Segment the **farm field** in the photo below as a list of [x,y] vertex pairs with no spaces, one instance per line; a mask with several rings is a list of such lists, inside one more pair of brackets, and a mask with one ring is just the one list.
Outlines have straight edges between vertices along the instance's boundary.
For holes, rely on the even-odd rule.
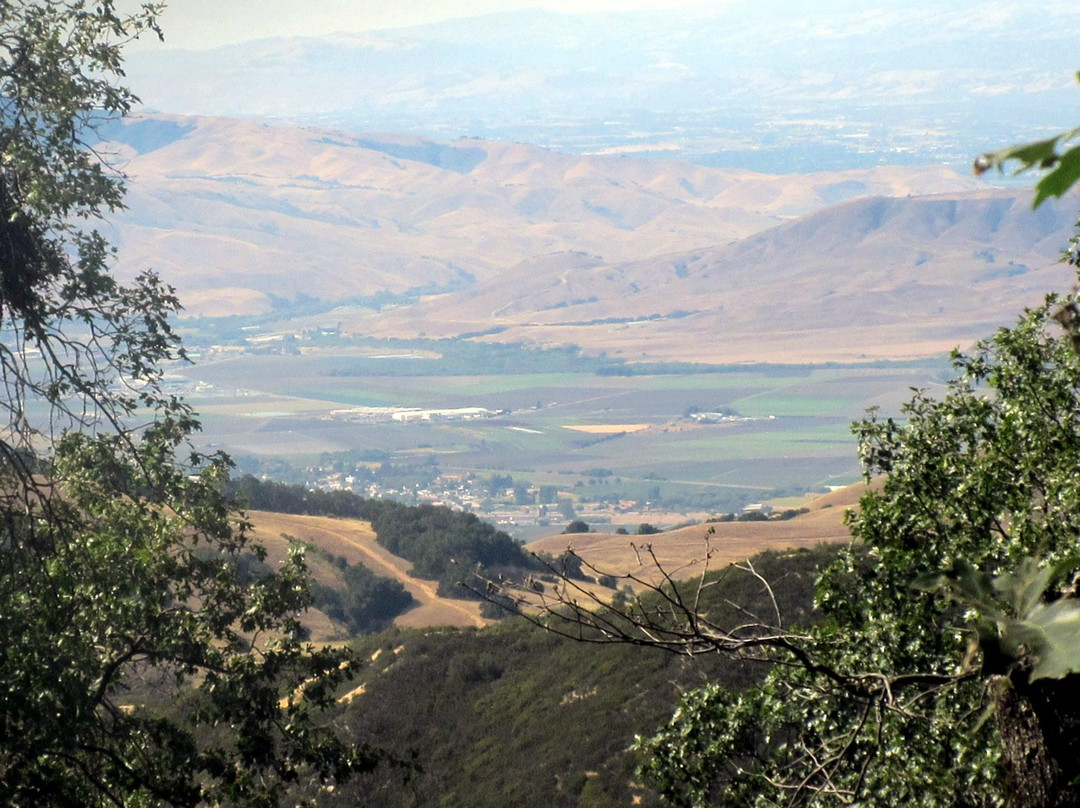
[[[558,356],[554,372],[526,371],[547,355],[519,348],[507,368],[503,345],[498,373],[484,363],[485,346],[470,344],[472,372],[463,372],[455,359],[452,374],[440,374],[437,350],[422,350],[423,360],[362,356],[332,347],[308,349],[296,356],[242,354],[181,369],[186,396],[201,414],[203,447],[229,450],[247,468],[271,461],[306,470],[360,454],[376,460],[367,466],[416,470],[425,478],[511,475],[516,483],[555,487],[577,501],[617,499],[686,502],[685,512],[729,511],[763,498],[853,483],[859,476],[850,424],[872,406],[893,417],[914,388],[931,388],[943,375],[944,361],[839,366],[753,365],[716,368],[697,366],[664,367],[653,373],[599,375],[593,359]],[[408,415],[409,407],[417,411],[481,412],[464,415]]]

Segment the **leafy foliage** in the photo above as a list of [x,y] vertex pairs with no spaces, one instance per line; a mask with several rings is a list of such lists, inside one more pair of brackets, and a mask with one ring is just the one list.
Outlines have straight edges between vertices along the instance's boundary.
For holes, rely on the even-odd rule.
[[[1047,172],[1037,183],[1033,206],[1037,207],[1050,197],[1061,198],[1080,178],[1080,145],[1074,145],[1080,136],[1080,128],[1075,128],[1043,140],[1011,146],[994,152],[984,154],[976,159],[974,166],[976,174],[982,174],[991,169],[1003,170],[1006,165],[1014,162],[1019,164],[1016,174],[1033,169]],[[1076,76],[1080,81],[1080,72]]]
[[0,403],[0,684],[0,792],[10,806],[275,805],[292,794],[300,778],[328,784],[375,765],[382,755],[359,745],[347,745],[316,719],[339,683],[352,675],[349,654],[304,646],[296,614],[310,602],[303,558],[294,553],[274,575],[250,575],[249,554],[263,555],[248,539],[245,524],[220,496],[228,459],[190,453],[186,437],[198,426],[189,408],[160,385],[164,364],[185,357],[168,319],[179,306],[173,291],[148,272],[126,287],[108,273],[112,248],[89,224],[122,205],[123,178],[86,145],[95,126],[126,114],[135,100],[122,83],[122,47],[135,36],[157,32],[158,5],[145,4],[124,15],[111,0],[8,0],[0,4],[0,360],[5,394]]
[[1047,589],[1053,579],[1060,576],[1061,570],[1039,564],[1036,558],[1024,558],[1014,572],[993,577],[974,568],[964,560],[956,559],[950,572],[920,576],[913,584],[916,588],[932,591],[942,589],[961,604],[973,610],[980,645],[984,659],[983,671],[1001,674],[1012,673],[1017,666],[1030,666],[1026,677],[1031,683],[1044,678],[1061,678],[1080,671],[1080,602],[1074,598],[1058,598],[1049,603],[1046,599]]
[[414,562],[413,574],[439,581],[439,595],[461,597],[468,592],[458,585],[478,566],[496,573],[533,568],[532,560],[517,541],[472,514],[458,512],[442,507],[423,505],[414,508],[387,501],[379,501],[371,520],[378,542],[392,552]]
[[[130,287],[119,284],[106,272],[111,249],[102,236],[81,223],[122,207],[123,181],[81,141],[96,123],[127,113],[135,99],[115,78],[121,74],[121,47],[130,38],[157,31],[158,6],[148,4],[130,17],[116,11],[112,2],[98,3],[91,11],[84,2],[34,2],[13,0],[0,6],[0,328],[5,334],[0,354],[6,396],[0,403],[7,429],[0,447],[8,463],[20,463],[20,450],[40,445],[43,430],[101,422],[114,426],[138,406],[169,406],[153,383],[160,377],[159,363],[183,354],[166,317],[179,306],[175,297],[152,273],[142,274]],[[37,400],[48,405],[45,413],[33,406]]]
[[[375,764],[378,755],[342,744],[333,733],[312,723],[313,711],[326,704],[334,686],[351,675],[340,653],[304,648],[296,613],[310,602],[303,559],[294,555],[278,574],[243,582],[234,563],[251,549],[242,527],[237,530],[214,492],[224,466],[211,464],[194,480],[169,462],[171,444],[156,432],[139,442],[136,466],[119,438],[68,436],[57,448],[49,475],[65,496],[49,499],[48,508],[10,526],[4,537],[0,629],[7,639],[2,667],[2,784],[10,805],[274,804],[288,793],[290,782],[303,775],[333,779]],[[191,700],[191,708],[182,718],[171,714],[173,703]],[[197,551],[206,544],[216,548],[212,558]]]
[[[688,695],[667,727],[641,745],[652,755],[646,771],[662,792],[679,805],[844,804],[872,799],[874,805],[997,806],[1020,798],[1008,711],[993,722],[979,720],[988,706],[1007,703],[991,693],[1022,697],[1047,677],[1072,674],[1076,646],[1075,603],[1066,570],[1073,566],[1080,514],[1080,362],[1068,339],[1058,339],[1047,331],[1059,300],[1053,299],[979,345],[971,355],[954,354],[957,376],[940,400],[918,392],[904,410],[905,422],[871,417],[855,426],[868,476],[884,474],[882,487],[868,491],[850,524],[856,543],[822,574],[816,600],[824,623],[797,649],[780,648],[763,654],[779,662],[760,688],[740,694],[714,687]],[[954,570],[951,586],[968,609],[957,609],[950,598],[911,587],[912,579],[938,580],[942,569]],[[986,677],[1005,672],[995,654],[1032,663],[1012,666],[989,692]],[[979,650],[968,618],[983,626],[983,670],[972,662]],[[1070,701],[1056,699],[1059,719],[1072,721],[1061,712]],[[988,622],[994,624],[995,646],[987,644]],[[1064,799],[1022,804],[1073,804]],[[1071,752],[1061,764],[1069,772]]]

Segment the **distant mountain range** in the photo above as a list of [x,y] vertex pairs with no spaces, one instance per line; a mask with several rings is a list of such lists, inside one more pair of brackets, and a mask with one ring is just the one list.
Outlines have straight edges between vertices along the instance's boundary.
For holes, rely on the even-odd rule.
[[572,343],[630,360],[781,361],[850,360],[922,356],[967,344],[1011,319],[1022,305],[1036,303],[1047,290],[1065,291],[1074,271],[1054,262],[1071,230],[1076,202],[1031,212],[1027,192],[986,191],[903,198],[868,197],[831,207],[727,245],[630,262],[598,262],[577,255],[535,260],[467,290],[380,315],[375,333],[405,333],[409,323],[422,322],[428,333],[452,334],[469,312],[504,326],[497,339],[545,344]]
[[166,111],[208,115],[261,116],[361,131],[403,131],[450,140],[462,135],[532,143],[577,153],[628,151],[686,158],[700,163],[781,173],[898,164],[945,163],[962,169],[981,151],[1075,125],[1075,32],[1080,29],[1080,5],[1059,0],[1031,4],[1015,0],[895,0],[871,2],[864,0],[743,0],[666,11],[568,15],[535,10],[501,13],[409,28],[322,37],[261,40],[204,51],[150,50],[132,54],[129,73],[146,104]]
[[1072,272],[1053,263],[1077,216],[1073,198],[1030,211],[1030,191],[993,189],[944,169],[888,168],[779,177],[628,157],[572,156],[518,144],[463,140],[446,143],[410,136],[362,135],[238,120],[153,116],[116,125],[104,135],[131,178],[129,209],[112,223],[125,273],[153,265],[178,288],[191,315],[276,313],[282,321],[320,311],[352,333],[392,336],[487,334],[489,339],[579,346],[629,359],[810,361],[927,355],[980,336],[1047,291],[1067,287]]

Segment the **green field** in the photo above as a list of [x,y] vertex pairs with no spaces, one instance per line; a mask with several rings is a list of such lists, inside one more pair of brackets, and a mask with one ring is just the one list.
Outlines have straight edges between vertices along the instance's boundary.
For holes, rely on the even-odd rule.
[[[337,355],[334,347],[319,347],[298,356],[245,354],[182,369],[188,398],[203,415],[203,445],[227,450],[249,464],[279,463],[294,469],[342,467],[341,459],[375,451],[395,475],[421,481],[435,474],[512,475],[516,483],[557,486],[577,499],[657,496],[663,499],[708,500],[711,508],[733,507],[764,492],[790,492],[852,482],[859,474],[850,424],[873,405],[895,415],[913,387],[930,387],[942,376],[944,361],[850,366],[756,366],[713,368],[701,366],[627,366],[616,373],[598,374],[599,360],[562,351],[515,350],[464,343],[412,344],[435,358],[413,361]],[[361,422],[332,412],[353,407],[409,407],[433,410],[478,407],[497,413],[480,420],[453,420]],[[692,413],[721,411],[740,416],[741,420],[698,424]],[[585,473],[598,468],[612,471],[602,480]]]

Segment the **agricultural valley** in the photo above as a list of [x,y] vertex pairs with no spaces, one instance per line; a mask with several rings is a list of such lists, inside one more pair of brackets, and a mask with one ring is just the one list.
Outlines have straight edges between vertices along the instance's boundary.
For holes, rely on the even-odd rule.
[[1073,222],[1066,202],[1031,210],[1025,189],[993,188],[944,168],[878,168],[795,175],[772,175],[618,156],[565,155],[521,144],[359,135],[280,124],[146,114],[112,128],[101,148],[121,158],[132,181],[127,212],[112,220],[122,274],[153,264],[175,286],[186,309],[178,323],[195,363],[173,368],[168,382],[200,411],[200,446],[229,451],[245,473],[475,511],[523,540],[557,531],[572,518],[613,527],[652,522],[668,527],[856,482],[860,476],[848,425],[873,406],[894,414],[913,388],[933,390],[949,374],[948,351],[969,346],[1052,289],[1067,288],[1071,271],[1056,260]]
[[1075,537],[1080,530],[1080,236],[1076,235],[1080,149],[1071,76],[1080,11],[1071,3],[895,1],[701,0],[518,4],[513,0],[439,3],[189,2],[176,9],[176,43],[163,5],[0,0],[0,443],[0,802],[37,806],[401,808],[815,807],[1074,808],[1080,804],[1080,605]]

